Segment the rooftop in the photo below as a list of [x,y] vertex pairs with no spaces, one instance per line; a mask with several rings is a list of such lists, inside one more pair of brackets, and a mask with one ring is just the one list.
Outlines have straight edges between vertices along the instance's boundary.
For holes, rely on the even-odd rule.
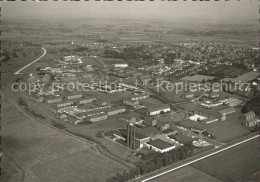
[[147,143],[153,146],[162,150],[175,146],[171,144],[160,139],[155,139],[157,140],[151,140]]
[[236,111],[236,109],[232,108],[227,108],[229,109],[225,109],[218,112],[223,115],[224,114],[226,114],[231,113]]

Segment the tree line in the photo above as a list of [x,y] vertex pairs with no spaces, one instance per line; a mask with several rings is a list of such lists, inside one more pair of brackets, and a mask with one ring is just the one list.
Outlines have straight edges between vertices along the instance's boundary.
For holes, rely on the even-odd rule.
[[128,171],[123,171],[123,173],[119,173],[119,172],[114,176],[111,177],[106,180],[106,182],[121,182],[129,180],[134,178],[140,175],[144,175],[145,174],[156,170],[168,165],[170,165],[176,162],[187,158],[193,155],[194,148],[191,144],[187,144],[183,146],[183,147],[163,153],[154,153],[148,156],[144,157],[142,161],[137,163],[136,162],[135,168],[127,172]]

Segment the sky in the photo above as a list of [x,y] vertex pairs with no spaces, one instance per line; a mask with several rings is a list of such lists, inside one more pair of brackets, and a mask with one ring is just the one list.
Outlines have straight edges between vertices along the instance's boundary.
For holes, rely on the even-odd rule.
[[72,18],[114,18],[137,19],[143,18],[158,19],[182,19],[197,18],[202,19],[204,18],[214,20],[242,20],[259,19],[259,14],[258,12],[259,4],[258,0],[231,0],[227,2],[223,0],[217,1],[218,2],[212,0],[208,2],[193,1],[189,0],[185,1],[181,0],[177,1],[164,1],[156,0],[153,2],[147,0],[143,2],[137,1],[131,1],[131,2],[124,0],[121,2],[115,1],[93,1],[95,0],[77,2],[69,1],[57,1],[59,2],[49,1],[45,2],[33,1],[29,1],[0,2],[2,18],[18,18],[51,19],[56,19],[63,18],[67,19]]

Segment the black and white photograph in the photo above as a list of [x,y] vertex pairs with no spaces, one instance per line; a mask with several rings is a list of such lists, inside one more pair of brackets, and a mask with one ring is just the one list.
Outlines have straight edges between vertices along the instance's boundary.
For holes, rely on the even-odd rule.
[[57,0],[17,0],[15,1],[0,1],[0,78],[1,82],[0,129],[0,181],[5,182],[260,182],[260,38],[260,11],[259,0],[161,0],[81,0],[77,1]]

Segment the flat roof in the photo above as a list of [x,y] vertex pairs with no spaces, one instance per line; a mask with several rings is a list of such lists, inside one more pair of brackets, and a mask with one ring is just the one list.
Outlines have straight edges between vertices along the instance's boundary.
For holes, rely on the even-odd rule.
[[156,111],[169,108],[171,107],[167,104],[160,106],[151,108],[147,110],[150,112]]
[[219,113],[224,114],[232,112],[235,112],[237,110],[234,108],[229,108],[227,109],[226,109],[219,111]]
[[151,140],[148,142],[146,143],[151,145],[162,150],[175,146],[171,144],[160,139],[155,139],[157,140]]

